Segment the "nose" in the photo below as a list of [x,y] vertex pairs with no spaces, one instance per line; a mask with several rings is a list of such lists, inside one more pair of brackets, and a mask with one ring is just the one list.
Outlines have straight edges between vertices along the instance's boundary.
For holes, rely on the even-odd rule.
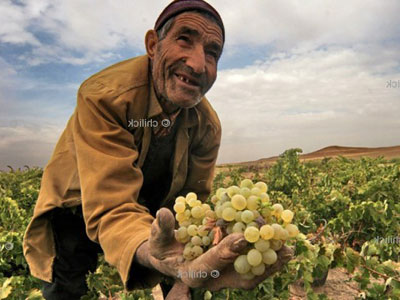
[[186,65],[192,68],[192,70],[196,73],[201,74],[205,72],[206,62],[205,53],[203,47],[199,46],[197,46],[193,48],[193,49],[186,59]]

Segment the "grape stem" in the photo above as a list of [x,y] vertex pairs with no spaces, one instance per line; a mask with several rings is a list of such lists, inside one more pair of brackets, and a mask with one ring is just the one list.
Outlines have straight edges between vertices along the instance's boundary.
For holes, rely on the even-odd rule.
[[327,226],[328,225],[326,220],[324,219],[320,220],[324,222],[324,226],[323,227],[321,222],[319,229],[318,227],[317,231],[318,233],[312,238],[309,239],[309,243],[310,242],[313,244],[321,237],[325,230]]

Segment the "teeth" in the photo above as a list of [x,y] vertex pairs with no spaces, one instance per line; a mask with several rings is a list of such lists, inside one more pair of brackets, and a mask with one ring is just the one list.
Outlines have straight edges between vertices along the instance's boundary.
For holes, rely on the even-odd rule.
[[184,76],[179,76],[179,78],[180,80],[185,82],[188,83],[189,83],[189,80],[188,79],[183,77]]

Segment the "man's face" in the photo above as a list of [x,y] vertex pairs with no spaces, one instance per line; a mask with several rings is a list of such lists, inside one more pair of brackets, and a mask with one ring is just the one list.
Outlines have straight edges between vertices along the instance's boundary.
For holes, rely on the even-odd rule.
[[167,100],[180,107],[189,108],[194,106],[200,102],[202,98],[215,82],[217,73],[217,63],[222,51],[223,43],[222,30],[217,24],[197,13],[191,12],[186,12],[177,16],[174,21],[172,26],[163,40],[157,42],[152,61],[152,74],[157,95]]

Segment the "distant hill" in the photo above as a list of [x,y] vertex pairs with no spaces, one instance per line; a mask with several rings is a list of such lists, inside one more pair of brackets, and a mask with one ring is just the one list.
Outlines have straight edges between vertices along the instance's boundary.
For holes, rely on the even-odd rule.
[[[316,160],[320,160],[327,157],[336,157],[341,156],[355,159],[359,158],[363,156],[372,157],[377,157],[382,156],[388,159],[396,158],[400,158],[400,144],[399,146],[383,147],[376,148],[358,147],[333,146],[329,146],[310,153],[300,155],[300,160],[303,161]],[[278,159],[278,156],[274,156],[269,158],[264,158],[254,161],[218,165],[217,167],[223,168],[229,166],[248,166],[255,165],[258,167],[270,166],[272,164]]]

